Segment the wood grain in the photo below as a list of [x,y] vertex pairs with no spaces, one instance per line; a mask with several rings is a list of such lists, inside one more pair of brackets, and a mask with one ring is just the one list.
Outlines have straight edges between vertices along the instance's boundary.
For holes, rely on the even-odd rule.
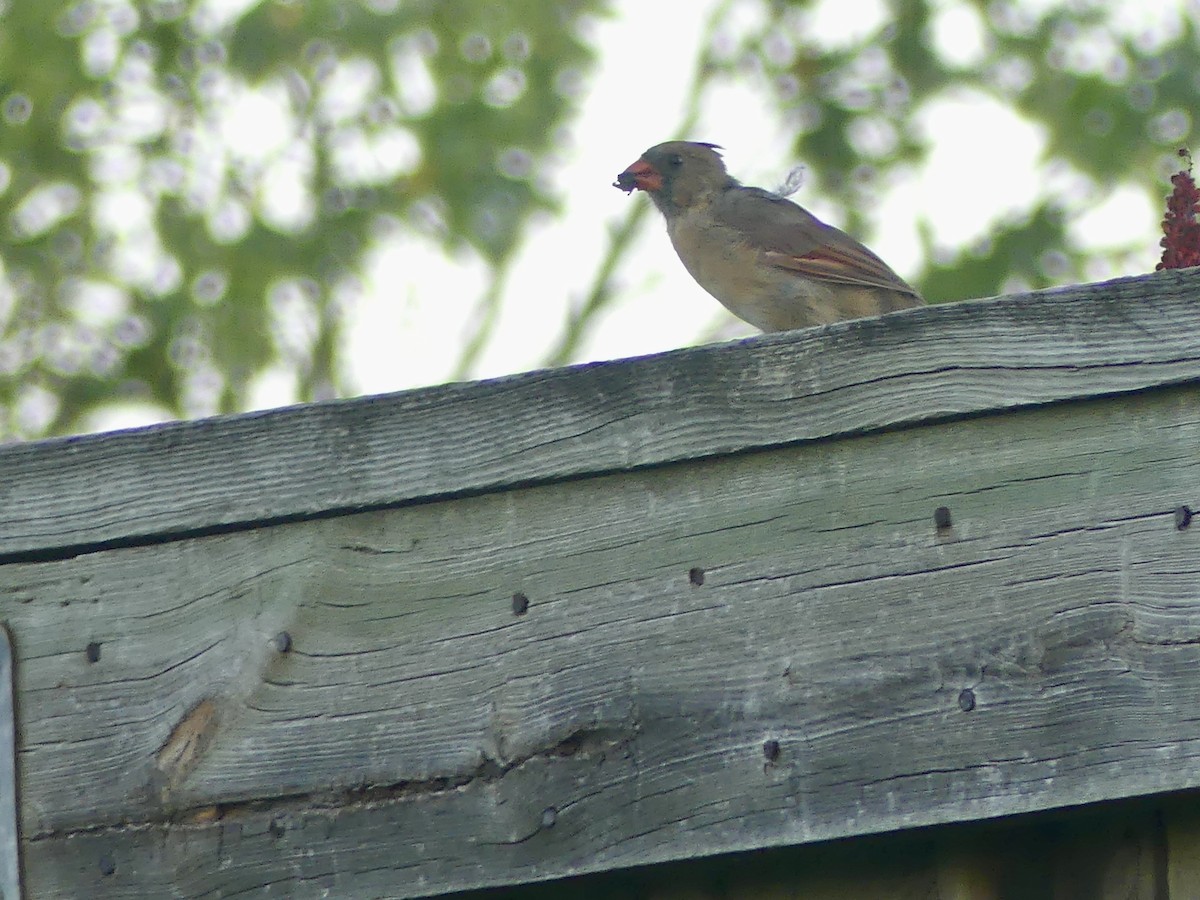
[[508,378],[73,439],[0,447],[0,560],[51,559],[105,547],[127,545],[603,473],[1105,394],[1129,392],[1200,379],[1200,272],[1193,269],[1012,297],[904,311],[891,316],[624,361],[529,373]]
[[[16,639],[23,833],[31,897],[145,897],[238,895],[413,897],[719,853],[971,820],[1200,786],[1200,526],[1176,529],[1174,509],[1200,503],[1200,385],[1188,385],[870,433],[388,509],[0,567],[0,607]],[[186,744],[187,766],[160,766]],[[945,506],[951,523],[937,528],[933,510]],[[527,612],[514,614],[513,594],[529,598]]]

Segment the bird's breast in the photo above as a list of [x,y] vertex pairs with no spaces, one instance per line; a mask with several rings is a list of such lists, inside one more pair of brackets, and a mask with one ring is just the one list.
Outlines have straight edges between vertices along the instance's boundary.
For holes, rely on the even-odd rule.
[[761,252],[753,247],[734,229],[706,220],[703,216],[686,214],[677,218],[667,229],[677,253],[689,272],[701,286],[723,302],[743,296],[762,286],[763,277]]
[[736,315],[767,332],[813,323],[810,305],[829,289],[807,279],[781,270],[764,261],[764,252],[750,243],[738,230],[721,224],[701,213],[684,213],[668,224],[668,232],[678,255],[693,278],[709,293]]

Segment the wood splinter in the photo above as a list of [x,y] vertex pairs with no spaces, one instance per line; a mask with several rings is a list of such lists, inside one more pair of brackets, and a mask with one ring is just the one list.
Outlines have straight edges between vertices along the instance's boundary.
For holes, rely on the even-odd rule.
[[211,699],[207,698],[194,705],[175,727],[156,756],[156,767],[164,774],[167,787],[179,784],[190,774],[208,747],[218,725],[217,704]]

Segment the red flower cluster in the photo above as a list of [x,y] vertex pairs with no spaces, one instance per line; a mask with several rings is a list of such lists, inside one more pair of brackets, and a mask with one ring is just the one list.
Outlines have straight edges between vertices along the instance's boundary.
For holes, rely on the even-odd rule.
[[1163,223],[1164,238],[1159,243],[1165,249],[1156,270],[1200,266],[1200,192],[1191,174],[1191,157],[1187,150],[1181,150],[1179,155],[1187,160],[1187,168],[1175,174],[1171,179],[1174,188],[1167,201],[1167,210]]

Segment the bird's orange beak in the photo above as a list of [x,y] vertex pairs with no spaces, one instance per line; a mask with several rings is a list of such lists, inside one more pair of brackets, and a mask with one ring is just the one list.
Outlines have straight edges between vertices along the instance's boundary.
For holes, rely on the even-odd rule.
[[663,188],[662,176],[656,169],[643,159],[639,159],[619,175],[613,185],[629,194],[636,189],[647,191],[657,191]]

